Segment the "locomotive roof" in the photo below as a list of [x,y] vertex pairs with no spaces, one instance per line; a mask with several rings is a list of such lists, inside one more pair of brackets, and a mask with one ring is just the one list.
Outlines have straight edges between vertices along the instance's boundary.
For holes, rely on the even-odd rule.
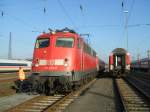
[[128,52],[124,49],[122,48],[121,48],[117,48],[113,50],[112,53],[117,54],[124,54]]
[[[51,32],[47,33],[43,32],[43,34],[39,35],[38,38],[47,38],[45,37],[53,35],[58,36],[70,36],[68,35],[73,36],[74,36],[78,38],[81,38],[89,47],[90,45],[84,40],[85,39],[80,36],[82,35],[80,35],[73,30],[66,27],[67,28],[65,28],[61,30],[56,30],[54,31],[50,29],[48,30]],[[91,49],[94,51],[92,48]]]
[[[147,58],[144,58],[140,59],[141,62],[144,62],[150,60]],[[135,60],[131,63],[136,63],[140,61],[138,60]]]
[[65,32],[52,32],[48,33],[44,33],[38,36],[38,37],[42,38],[40,37],[45,37],[55,35],[65,35],[63,36],[72,35],[70,36],[75,35],[79,35],[77,33]]
[[66,27],[65,28],[60,30],[56,29],[58,30],[53,30],[49,28],[50,33],[49,31],[49,33],[42,32],[44,33],[39,36],[43,36],[44,38],[44,36],[57,35],[61,34],[62,35],[75,35],[73,34],[78,35],[75,31]]

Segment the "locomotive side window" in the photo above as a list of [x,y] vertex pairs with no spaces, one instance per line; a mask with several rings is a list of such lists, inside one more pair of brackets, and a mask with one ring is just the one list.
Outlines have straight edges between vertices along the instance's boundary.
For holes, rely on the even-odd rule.
[[93,56],[96,57],[96,53],[97,52],[93,51]]
[[59,47],[65,47],[72,48],[73,46],[74,40],[75,39],[71,38],[60,37],[56,39],[56,46]]
[[35,48],[36,47],[37,48],[41,48],[48,47],[50,43],[49,39],[47,38],[39,38],[41,39],[37,39],[36,44]]
[[81,46],[81,41],[78,37],[77,42],[77,46],[80,50]]

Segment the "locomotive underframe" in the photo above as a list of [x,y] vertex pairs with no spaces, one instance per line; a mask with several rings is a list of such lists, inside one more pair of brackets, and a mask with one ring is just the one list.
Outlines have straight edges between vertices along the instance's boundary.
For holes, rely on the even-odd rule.
[[60,94],[66,93],[78,88],[80,86],[88,82],[94,78],[97,74],[96,70],[90,70],[92,71],[84,72],[79,71],[63,72],[48,72],[32,73],[32,75],[28,79],[32,86],[31,92],[36,92],[42,94],[51,95],[57,93],[62,93]]

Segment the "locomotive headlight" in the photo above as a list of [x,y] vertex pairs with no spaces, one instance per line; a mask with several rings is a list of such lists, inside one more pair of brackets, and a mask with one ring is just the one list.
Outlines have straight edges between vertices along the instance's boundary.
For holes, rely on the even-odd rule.
[[68,63],[68,59],[66,57],[64,60],[64,65],[66,68],[69,64]]
[[127,65],[126,68],[128,70],[130,70],[130,65]]
[[67,67],[68,65],[68,63],[64,63],[64,66]]
[[110,65],[110,70],[113,70],[113,65]]
[[39,65],[40,64],[35,64],[35,67],[38,67]]

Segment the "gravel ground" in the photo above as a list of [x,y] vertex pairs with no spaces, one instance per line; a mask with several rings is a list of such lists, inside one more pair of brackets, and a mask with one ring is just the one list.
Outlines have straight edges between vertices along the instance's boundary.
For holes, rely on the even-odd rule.
[[36,96],[37,95],[29,95],[22,93],[18,94],[16,94],[9,96],[0,98],[0,112],[2,112],[8,109],[9,108],[10,108],[19,104],[32,98]]
[[102,78],[98,79],[94,85],[90,87],[87,91],[78,98],[71,104],[66,108],[65,112],[115,112],[117,111],[115,103],[116,102],[115,98],[115,94],[113,88],[113,82],[111,78]]
[[13,79],[11,80],[16,79],[18,78],[15,77],[11,77],[7,78],[0,78],[0,81],[7,80]]

